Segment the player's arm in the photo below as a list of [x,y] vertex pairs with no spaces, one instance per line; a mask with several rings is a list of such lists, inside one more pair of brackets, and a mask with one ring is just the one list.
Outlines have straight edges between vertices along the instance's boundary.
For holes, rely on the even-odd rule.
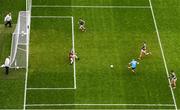
[[128,64],[128,68],[132,67],[131,66],[131,62],[129,63]]
[[168,77],[171,81],[172,77],[172,74],[169,74],[169,77]]

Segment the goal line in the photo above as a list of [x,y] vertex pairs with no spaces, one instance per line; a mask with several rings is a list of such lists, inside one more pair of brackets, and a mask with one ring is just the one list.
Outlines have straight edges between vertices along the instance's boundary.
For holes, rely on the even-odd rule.
[[40,106],[38,107],[43,106],[50,106],[48,107],[52,106],[50,107],[55,106],[138,106],[153,107],[157,107],[155,106],[160,107],[173,107],[176,105],[172,104],[26,104],[27,107],[36,107]]
[[63,5],[32,5],[33,8],[111,8],[109,9],[116,8],[122,8],[137,9],[141,9],[142,8],[143,9],[150,8],[150,6],[101,6],[103,5],[99,6],[93,6],[89,5],[91,6],[87,5],[75,5],[73,6],[69,5],[71,6]]

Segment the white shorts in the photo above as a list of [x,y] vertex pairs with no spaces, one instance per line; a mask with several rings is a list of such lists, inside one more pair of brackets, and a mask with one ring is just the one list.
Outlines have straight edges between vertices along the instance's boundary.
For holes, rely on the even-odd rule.
[[71,56],[70,61],[74,61],[74,58],[72,57]]
[[80,25],[79,28],[80,29],[84,29],[84,25]]
[[146,50],[142,49],[141,48],[141,53],[142,53],[146,54]]

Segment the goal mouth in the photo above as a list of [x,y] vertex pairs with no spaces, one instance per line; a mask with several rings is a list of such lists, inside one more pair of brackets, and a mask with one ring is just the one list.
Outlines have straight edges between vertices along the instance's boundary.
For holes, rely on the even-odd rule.
[[26,68],[28,64],[28,53],[27,49],[28,51],[29,41],[29,33],[30,17],[30,12],[28,11],[20,11],[18,17],[18,19],[16,27],[12,35],[11,49],[10,58],[10,68]]

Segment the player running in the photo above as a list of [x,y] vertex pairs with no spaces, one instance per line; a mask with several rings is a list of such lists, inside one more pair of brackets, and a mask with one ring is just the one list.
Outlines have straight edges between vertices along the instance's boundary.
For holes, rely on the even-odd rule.
[[147,47],[146,42],[143,42],[143,46],[142,46],[140,54],[138,59],[141,60],[143,57],[144,56],[150,55],[151,53],[152,52],[147,52]]
[[80,18],[78,22],[79,26],[79,29],[83,32],[87,31],[86,30],[85,25],[85,21]]
[[77,59],[79,60],[78,55],[77,57],[76,53],[72,52],[74,51],[72,49],[69,54],[70,65],[71,64],[73,64],[76,58]]
[[134,58],[129,64],[128,68],[132,70],[133,73],[135,73],[136,68],[137,64],[139,64],[139,62],[137,62]]
[[172,69],[169,76],[169,77],[171,85],[170,85],[174,90],[176,88],[176,84],[177,78],[175,73]]

